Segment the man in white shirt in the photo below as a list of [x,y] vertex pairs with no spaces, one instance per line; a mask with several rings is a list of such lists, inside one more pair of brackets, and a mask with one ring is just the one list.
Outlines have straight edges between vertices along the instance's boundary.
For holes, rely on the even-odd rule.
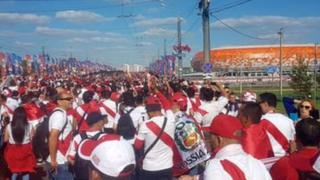
[[105,128],[110,128],[112,129],[114,127],[115,119],[117,111],[116,103],[112,100],[110,99],[111,95],[111,91],[105,90],[104,89],[101,93],[101,98],[100,103],[102,108],[101,112],[102,114],[106,114],[108,117],[108,123],[105,124]]
[[210,125],[211,126],[205,129],[211,134],[211,144],[215,150],[215,154],[213,158],[209,160],[204,174],[204,180],[210,180],[217,179],[230,180],[234,179],[241,180],[271,180],[270,175],[266,168],[262,162],[254,158],[250,154],[245,153],[240,143],[241,141],[242,126],[240,120],[234,117],[227,115],[222,114],[215,117]]
[[220,113],[221,113],[225,106],[228,102],[228,98],[224,96],[226,95],[224,88],[219,84],[217,84],[217,86],[221,92],[221,96],[216,100],[214,100],[214,95],[215,91],[210,87],[202,87],[200,91],[201,103],[200,107],[195,111],[194,116],[194,117],[197,121],[199,123],[204,127],[206,127],[210,126],[212,119]]
[[[146,108],[148,115],[150,118],[148,121],[144,121],[141,126],[135,141],[135,148],[139,150],[143,147],[145,152],[158,137],[166,120],[166,123],[163,132],[159,140],[145,156],[143,159],[142,171],[139,179],[144,180],[172,180],[173,153],[172,148],[174,141],[173,139],[175,126],[175,118],[173,112],[170,110],[171,106],[170,102],[159,92],[157,92],[155,97],[149,96],[146,101]],[[165,116],[161,112],[161,104],[165,111]]]
[[58,101],[57,99],[58,106],[51,115],[49,119],[49,150],[50,154],[48,158],[48,162],[50,163],[51,167],[50,174],[50,178],[57,180],[62,179],[73,179],[73,175],[69,171],[67,157],[67,150],[68,150],[73,137],[72,132],[72,119],[68,118],[66,111],[71,108],[71,104],[73,99],[71,94],[66,92],[62,92],[58,94]]
[[264,114],[261,119],[261,123],[263,127],[267,132],[273,151],[274,157],[281,157],[285,155],[289,152],[293,150],[294,146],[295,128],[292,120],[286,116],[282,114],[275,112],[277,103],[277,97],[272,93],[264,93],[259,95],[260,99],[259,98],[259,103],[261,107]]

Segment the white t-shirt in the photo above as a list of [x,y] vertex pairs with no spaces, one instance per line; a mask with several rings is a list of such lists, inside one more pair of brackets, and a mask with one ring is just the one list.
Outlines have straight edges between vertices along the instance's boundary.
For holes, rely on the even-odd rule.
[[[24,138],[21,144],[27,144],[31,143],[32,137],[32,127],[29,123],[27,127],[27,129],[26,127]],[[6,129],[6,130],[9,135],[9,144],[16,144],[15,140],[14,139],[12,134],[12,130],[11,123],[9,123]]]
[[[281,133],[285,136],[288,141],[289,142],[294,140],[295,136],[295,129],[293,121],[291,119],[284,115],[279,113],[268,113],[264,115],[263,115],[261,119],[263,120],[263,119],[267,120],[276,126]],[[272,146],[273,152],[276,157],[278,157],[286,155],[286,152],[274,137],[268,132],[267,132],[270,142]]]
[[[115,123],[115,117],[117,116],[113,117],[105,110],[103,106],[100,108],[101,114],[106,115],[104,114],[108,115],[108,123],[106,124],[105,125],[106,128],[112,128],[114,123]],[[105,100],[103,100],[102,103],[109,108],[110,108],[115,114],[117,109],[116,104],[114,101],[113,101],[109,99]]]
[[[78,148],[80,144],[83,139],[82,139],[80,134],[77,134],[73,139],[70,145],[69,149],[67,153],[67,156],[71,156],[69,157],[74,158],[77,152]],[[96,134],[100,132],[101,131],[87,131],[85,132],[88,138],[95,136]]]
[[204,173],[204,180],[213,180],[217,179],[222,180],[232,180],[232,178],[228,172],[224,169],[221,163],[221,160],[227,160],[236,165],[245,175],[245,179],[250,180],[271,180],[271,176],[262,162],[254,158],[250,155],[244,152],[240,144],[231,144],[224,147],[220,150],[218,152],[214,158],[208,161],[206,169]]
[[[167,169],[172,167],[173,165],[173,152],[171,148],[167,145],[160,139],[144,158],[143,163],[143,169],[149,171],[157,171]],[[157,116],[159,117],[154,117],[147,121],[144,121],[141,126],[138,133],[137,138],[142,141],[144,141],[144,150],[146,151],[150,145],[154,142],[157,137],[147,126],[146,124],[151,121],[152,121],[157,124],[159,128],[162,128],[164,120],[164,116]],[[166,126],[164,130],[171,138],[174,138],[175,122],[175,118],[173,113],[171,110],[167,110],[169,111],[166,111],[167,122]]]
[[137,107],[132,111],[130,115],[132,118],[132,119],[134,126],[136,128],[137,132],[139,128],[144,121],[148,120],[148,116],[146,110],[144,106],[139,106]]
[[220,96],[217,101],[213,101],[215,100],[209,102],[203,101],[201,101],[201,104],[199,108],[207,112],[205,115],[200,114],[202,113],[196,112],[195,111],[194,117],[197,121],[199,123],[203,126],[205,127],[210,126],[211,123],[214,117],[218,115],[223,110],[225,106],[228,102],[228,100],[226,97],[222,96]]
[[[64,140],[65,140],[70,133],[72,133],[72,116],[67,116],[67,114],[65,110],[61,109],[61,108],[56,108],[49,118],[49,131],[50,133],[51,129],[56,129],[60,131],[61,131],[66,122],[67,120],[67,124],[63,132],[60,132],[59,138],[59,141]],[[67,162],[67,160],[66,156],[61,153],[58,148],[56,159],[57,158],[56,160],[58,164],[63,164]],[[50,157],[49,155],[48,160],[48,162],[51,162]],[[58,109],[60,110],[58,111],[57,109]],[[56,109],[57,111],[55,111]]]

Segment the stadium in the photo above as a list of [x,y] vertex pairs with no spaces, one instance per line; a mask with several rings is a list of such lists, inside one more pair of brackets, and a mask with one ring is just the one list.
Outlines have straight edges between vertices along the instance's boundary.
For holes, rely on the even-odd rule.
[[[236,71],[240,69],[247,71],[263,71],[270,67],[279,67],[280,51],[279,45],[257,45],[255,46],[243,46],[231,47],[215,48],[210,51],[210,61],[213,66],[215,72],[221,72]],[[289,45],[282,45],[282,54],[283,62],[282,60],[283,68],[287,70],[289,69],[299,61],[296,60],[300,58],[307,62],[312,66],[315,58],[315,44],[291,44]],[[202,67],[204,63],[203,56],[203,51],[197,53],[191,61],[191,65],[196,72],[202,72]],[[317,57],[320,57],[320,51],[317,52]]]

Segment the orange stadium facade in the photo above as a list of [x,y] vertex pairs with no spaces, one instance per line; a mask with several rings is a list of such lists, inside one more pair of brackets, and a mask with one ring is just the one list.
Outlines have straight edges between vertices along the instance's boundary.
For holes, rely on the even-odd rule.
[[[255,46],[243,46],[231,47],[215,48],[210,51],[210,61],[213,65],[214,69],[237,69],[241,68],[246,69],[263,69],[270,66],[279,66],[280,49],[278,45],[259,45]],[[315,45],[309,44],[293,44],[289,45],[283,45],[282,48],[283,67],[289,68],[293,65],[297,64],[297,61],[300,57],[310,64],[314,62],[315,56]],[[202,71],[202,67],[204,63],[203,56],[203,51],[197,53],[191,61],[191,65],[195,71]],[[320,49],[318,46],[317,57],[320,57]]]

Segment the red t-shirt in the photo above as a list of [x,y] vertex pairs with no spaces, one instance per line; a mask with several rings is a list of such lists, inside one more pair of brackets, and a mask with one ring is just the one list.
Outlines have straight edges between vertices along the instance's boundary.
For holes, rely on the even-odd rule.
[[292,154],[288,156],[286,156],[282,158],[273,165],[270,171],[271,177],[272,175],[273,180],[298,180],[299,178],[299,172],[315,172],[313,168],[312,167],[314,162],[318,156],[319,154],[319,150],[317,149],[309,149],[305,148]]

